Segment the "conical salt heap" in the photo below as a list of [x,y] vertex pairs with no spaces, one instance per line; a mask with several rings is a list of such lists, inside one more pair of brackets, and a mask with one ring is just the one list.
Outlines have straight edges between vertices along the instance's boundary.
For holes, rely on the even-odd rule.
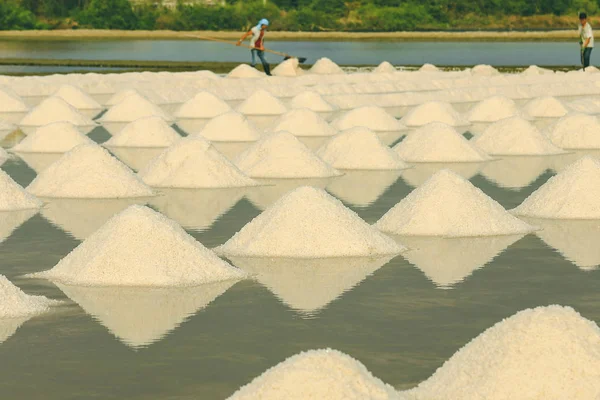
[[432,399],[446,400],[455,399],[484,399],[488,400],[513,399],[531,400],[540,399],[597,399],[600,395],[600,330],[595,323],[583,317],[570,307],[551,305],[522,311],[488,329],[458,351],[431,377],[416,388],[405,393],[408,398],[417,400]]
[[382,231],[399,235],[419,236],[472,237],[526,234],[532,232],[534,228],[511,215],[499,204],[465,179],[448,170],[442,170],[433,176],[421,186],[417,188],[385,214],[374,226]]
[[321,117],[315,112],[305,108],[290,110],[281,116],[274,124],[270,130],[273,132],[284,131],[288,132],[298,137],[322,137],[333,136],[337,134],[337,130],[330,125]]
[[131,122],[145,117],[156,116],[163,118],[165,121],[172,122],[173,119],[168,115],[159,107],[154,104],[146,98],[134,92],[112,107],[97,120],[101,122]]
[[200,118],[204,119],[207,118],[213,118],[231,111],[231,107],[225,102],[210,92],[204,91],[200,91],[192,98],[181,105],[179,109],[175,112],[174,116],[178,118],[187,118],[191,119]]
[[397,72],[396,68],[390,63],[386,61],[382,61],[373,71],[373,73],[393,73]]
[[298,76],[303,74],[304,72],[299,66],[299,60],[296,58],[289,58],[278,65],[273,69],[272,74],[273,76],[292,77]]
[[235,111],[232,111],[221,115],[209,121],[200,132],[196,133],[195,136],[200,136],[210,141],[217,142],[253,142],[258,140],[261,136],[258,130],[253,123],[248,120],[245,116]]
[[547,135],[554,144],[559,147],[565,149],[600,149],[600,120],[595,116],[578,113],[572,113],[562,118],[547,129]]
[[324,99],[321,95],[313,91],[307,90],[300,93],[291,99],[289,104],[291,109],[307,108],[318,113],[330,113],[336,110],[336,107],[335,107]]
[[0,274],[0,321],[7,318],[15,318],[30,317],[47,312],[51,306],[59,303],[59,302],[51,300],[43,296],[34,296],[25,294],[21,289],[14,285],[4,276]]
[[23,210],[38,209],[42,206],[42,202],[35,198],[35,197],[28,193],[7,174],[2,170],[0,170],[0,212]]
[[344,74],[344,72],[338,65],[328,58],[322,57],[310,68],[310,72],[314,74],[326,75],[339,74]]
[[484,152],[456,131],[454,128],[443,123],[435,122],[421,127],[413,132],[401,142],[394,146],[393,150],[403,161],[412,162],[479,162],[486,161],[490,159]]
[[24,113],[30,110],[27,105],[16,93],[12,93],[12,91],[0,89],[0,113]]
[[284,132],[278,132],[266,136],[257,142],[237,157],[235,164],[247,175],[254,178],[326,178],[340,175],[340,173],[322,160],[290,133]]
[[531,76],[541,75],[554,74],[554,71],[550,69],[542,68],[536,65],[532,65],[527,68],[521,72],[521,74]]
[[500,96],[493,96],[482,101],[477,104],[468,112],[467,116],[468,122],[493,122],[518,115],[519,111],[514,101],[506,97]]
[[131,170],[111,155],[103,148],[95,144],[91,145],[84,144],[77,146],[41,172],[27,188],[28,192],[41,197],[81,198],[112,198],[145,197],[154,195],[151,189],[144,184]]
[[74,125],[69,122],[56,122],[37,128],[34,132],[30,134],[10,150],[19,153],[64,153],[69,151],[75,147],[82,144],[94,144],[94,142],[85,135],[82,134]]
[[441,70],[436,66],[432,64],[428,63],[427,63],[423,65],[419,68],[420,73],[421,72],[441,72]]
[[455,127],[469,125],[449,103],[436,101],[431,101],[422,104],[416,107],[409,112],[401,120],[403,124],[409,127],[417,127],[425,125],[432,122],[440,122]]
[[329,140],[321,147],[317,150],[317,155],[335,168],[339,169],[382,170],[397,170],[409,168],[396,153],[382,142],[375,133],[366,128],[358,127],[343,131]]
[[551,178],[543,185],[529,196],[521,205],[512,210],[513,214],[530,217],[554,219],[600,219],[600,203],[598,199],[600,195],[600,161],[590,157],[584,157],[567,168],[557,175]]
[[168,147],[182,138],[165,120],[158,116],[150,116],[141,118],[130,123],[123,128],[120,132],[104,143],[104,146],[111,147],[128,147],[151,148],[157,148]]
[[77,247],[50,270],[34,274],[31,277],[47,279],[68,285],[87,286],[154,286],[161,287],[184,286],[194,286],[214,282],[245,278],[244,273],[226,263],[184,231],[178,224],[145,206],[133,205],[115,216]]
[[530,122],[519,117],[512,117],[494,123],[487,127],[481,135],[470,140],[477,146],[490,155],[546,155],[563,154],[565,151],[557,147]]
[[266,90],[260,89],[255,92],[247,99],[243,103],[238,106],[237,111],[245,115],[252,115],[267,116],[284,114],[287,110],[287,109],[283,103]]
[[69,122],[78,127],[89,127],[97,125],[94,121],[80,113],[79,111],[59,97],[49,97],[43,101],[33,109],[20,121],[19,125],[23,127],[31,126],[36,127],[43,126],[55,122]]
[[323,190],[310,187],[300,187],[282,197],[261,214],[246,225],[228,241],[216,249],[218,253],[228,256],[317,258],[324,257],[351,257],[399,254],[404,249],[394,241],[367,224],[359,216]]
[[491,66],[489,65],[481,64],[475,66],[471,69],[471,73],[474,75],[485,76],[490,76],[499,75],[500,73],[498,70]]
[[139,177],[147,184],[154,187],[185,188],[220,188],[254,186],[258,184],[254,180],[250,179],[220,153],[207,141],[198,137],[189,137],[179,141],[163,152],[138,173]]
[[101,104],[100,104],[87,94],[78,88],[71,85],[62,85],[53,95],[61,98],[75,108],[79,110],[91,110],[100,112],[103,108]]
[[240,64],[227,74],[227,78],[259,78],[267,76],[263,73],[252,67],[246,64]]
[[527,103],[523,108],[526,115],[535,118],[559,118],[565,116],[568,112],[567,108],[560,101],[553,97],[549,96],[545,96],[543,97],[535,98]]
[[385,111],[383,108],[375,106],[364,106],[349,111],[332,122],[332,126],[340,131],[356,127],[364,127],[376,132],[398,132],[406,129],[403,123],[402,123]]
[[359,361],[338,351],[329,349],[305,351],[293,356],[266,371],[251,382],[234,393],[228,400],[252,400],[256,399],[269,400],[283,399],[290,400],[321,399],[334,400],[387,400],[400,399],[394,388],[374,377]]

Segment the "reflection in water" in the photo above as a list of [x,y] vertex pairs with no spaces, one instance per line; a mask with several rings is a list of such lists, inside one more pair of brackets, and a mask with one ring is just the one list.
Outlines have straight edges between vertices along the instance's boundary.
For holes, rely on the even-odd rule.
[[326,190],[339,199],[351,205],[359,207],[368,207],[380,198],[381,195],[392,185],[396,182],[401,173],[400,171],[341,171],[345,174],[333,179],[329,185],[327,185]]
[[207,306],[231,287],[237,281],[228,281],[194,287],[152,288],[132,287],[91,287],[71,286],[56,284],[68,297],[82,307],[84,311],[95,318],[123,343],[134,348],[147,346],[163,338],[170,332],[177,328],[188,318]]
[[14,231],[33,216],[33,215],[37,214],[38,210],[20,210],[18,211],[8,211],[0,212],[0,243],[1,243],[11,236]]
[[329,137],[297,137],[298,140],[311,150],[315,151],[319,148],[331,138]]
[[0,142],[0,147],[7,148],[11,148],[13,147],[23,140],[26,136],[20,129],[11,133],[3,138]]
[[578,267],[584,270],[592,270],[597,268],[600,264],[600,220],[559,220],[543,219],[523,218],[529,223],[542,228],[535,234],[549,246],[557,250],[563,257],[571,262]]
[[523,237],[523,235],[463,238],[417,237],[397,236],[393,237],[399,242],[408,247],[409,251],[403,254],[405,258],[423,272],[437,287],[447,289],[469,277],[476,270],[482,268],[512,244]]
[[308,178],[306,179],[256,179],[262,186],[248,189],[246,197],[260,210],[264,210],[289,192],[301,186],[311,186],[324,189],[332,180],[332,178]]
[[39,174],[47,168],[53,163],[62,157],[64,153],[15,153],[32,169],[38,174]]
[[29,317],[22,318],[0,318],[0,343],[2,343],[12,336],[21,325],[29,319]]
[[576,150],[567,154],[559,156],[553,157],[552,169],[556,172],[559,173],[572,164],[580,159],[584,157],[589,156],[596,158],[600,158],[600,150]]
[[113,147],[109,147],[109,151],[117,157],[121,161],[135,171],[138,171],[145,167],[151,160],[165,151],[165,148],[135,148]]
[[486,163],[415,163],[413,168],[403,170],[401,175],[404,181],[411,186],[416,187],[421,185],[437,172],[443,169],[448,169],[468,180],[475,176]]
[[42,216],[52,224],[58,227],[76,239],[80,240],[84,240],[102,226],[112,217],[129,206],[135,204],[144,204],[148,201],[142,198],[134,199],[70,199],[52,198],[50,199],[44,199],[47,203],[42,210]]
[[212,141],[211,144],[221,153],[227,158],[231,161],[235,160],[235,158],[255,143],[253,142],[220,142]]
[[246,189],[242,188],[226,188],[224,189],[161,189],[162,195],[152,199],[151,204],[157,207],[159,211],[169,218],[174,220],[185,228],[196,230],[206,230],[210,228],[218,218],[225,214],[239,202],[243,197]]
[[532,184],[540,176],[548,170],[552,168],[552,164],[555,157],[533,156],[505,156],[500,159],[488,163],[482,168],[481,173],[485,178],[502,188],[511,189],[522,189]]
[[353,258],[299,259],[291,258],[267,258],[231,257],[230,260],[234,265],[254,275],[256,280],[271,291],[274,295],[291,308],[303,315],[308,317],[313,316],[321,311],[330,303],[350,290],[391,260],[393,256],[370,258],[361,257]]

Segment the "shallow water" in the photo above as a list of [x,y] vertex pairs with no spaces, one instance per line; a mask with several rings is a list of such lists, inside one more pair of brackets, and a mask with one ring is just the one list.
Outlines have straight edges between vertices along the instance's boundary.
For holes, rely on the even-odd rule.
[[[600,262],[600,252],[593,252],[594,244],[581,246],[582,241],[600,236],[600,226],[592,221],[544,226],[544,234],[492,239],[406,239],[411,251],[391,260],[336,260],[303,262],[292,260],[233,260],[256,274],[255,281],[219,284],[196,289],[174,290],[58,288],[44,281],[23,279],[18,276],[51,268],[106,219],[127,205],[121,202],[71,201],[52,201],[37,215],[0,216],[0,271],[29,294],[42,294],[69,302],[54,313],[26,321],[11,335],[19,321],[0,326],[6,340],[0,344],[0,397],[4,399],[223,399],[271,366],[303,350],[332,347],[357,358],[378,377],[399,389],[412,387],[429,376],[458,349],[493,324],[525,308],[556,303],[572,306],[585,317],[600,323],[600,272],[594,269]],[[164,196],[149,203],[187,227],[191,234],[210,248],[223,243],[279,196],[301,182],[285,182],[280,187],[255,188],[245,193],[221,191],[165,191]],[[389,173],[357,173],[318,184],[337,196],[368,222],[374,222],[413,189],[413,185],[433,172],[431,166],[419,166],[396,176]],[[511,160],[506,168],[483,165],[469,172],[471,182],[509,209],[517,205],[555,173],[549,168],[541,168],[538,162],[517,164],[522,173],[532,170],[526,181],[515,182]],[[36,174],[22,159],[14,158],[1,167],[22,185],[27,185]]]

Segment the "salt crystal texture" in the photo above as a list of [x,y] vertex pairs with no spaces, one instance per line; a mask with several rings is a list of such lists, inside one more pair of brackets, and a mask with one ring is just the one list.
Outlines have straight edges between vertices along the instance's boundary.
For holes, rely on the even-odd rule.
[[242,257],[292,257],[305,258],[392,255],[400,253],[404,248],[363,221],[359,216],[323,190],[310,187],[301,187],[287,194],[272,205],[265,211],[246,225],[227,242],[216,249],[219,254]]
[[226,263],[184,231],[179,225],[147,207],[134,205],[113,217],[97,231],[77,247],[50,270],[31,275],[69,285],[86,286],[156,286],[160,287],[179,286],[194,286],[212,282],[240,279],[246,277],[244,273]]
[[386,61],[385,61],[381,63],[373,70],[373,73],[393,73],[397,72],[396,68],[390,63]]
[[512,399],[597,399],[600,395],[600,330],[595,323],[584,318],[570,307],[554,305],[522,311],[488,329],[455,353],[434,375],[414,389],[405,393],[412,399],[485,399],[489,400]]
[[4,171],[0,170],[0,212],[21,210],[38,209],[42,206],[42,202],[37,199],[28,193],[7,174]]
[[174,116],[178,118],[188,118],[192,119],[197,118],[213,118],[231,111],[231,107],[225,102],[213,94],[206,91],[200,91],[192,98],[181,105],[179,109],[175,112]]
[[81,144],[94,144],[94,142],[78,130],[76,126],[68,122],[55,122],[38,128],[13,147],[12,151],[19,153],[64,153]]
[[80,113],[79,111],[59,97],[49,97],[43,101],[33,109],[20,121],[19,125],[23,127],[32,126],[37,127],[60,121],[69,122],[78,127],[89,127],[97,125],[94,121]]
[[543,96],[529,101],[523,108],[526,115],[536,118],[557,118],[562,117],[568,113],[567,109],[560,101],[553,97],[549,96]]
[[300,93],[291,99],[290,104],[290,108],[294,109],[303,108],[307,108],[313,111],[320,113],[330,113],[336,110],[334,106],[328,102],[319,94],[313,91],[308,90]]
[[34,296],[25,294],[21,289],[14,285],[4,276],[0,274],[0,319],[11,318],[29,317],[41,314],[47,312],[52,305],[56,305],[58,302],[49,299],[43,296]]
[[385,400],[398,399],[399,396],[392,387],[375,378],[362,364],[349,356],[335,350],[325,349],[308,351],[293,356],[268,370],[232,395],[229,400],[261,399],[266,400],[284,399],[291,400],[318,399],[339,400]]
[[495,96],[485,99],[477,104],[468,112],[467,119],[471,122],[493,122],[518,115],[519,111],[514,101],[506,97],[500,96]]
[[259,139],[261,136],[255,125],[251,122],[242,114],[232,111],[219,116],[209,121],[200,132],[194,134],[214,142],[253,142]]
[[89,145],[85,144],[78,146],[71,150],[39,174],[27,188],[30,193],[43,197],[82,198],[121,198],[154,196],[152,190],[136,177],[131,170],[112,156],[104,149],[97,145]]
[[402,123],[385,111],[383,108],[375,106],[364,106],[349,111],[332,122],[332,126],[339,130],[344,130],[356,127],[365,127],[377,132],[396,132],[406,129],[403,123]]
[[118,133],[103,144],[108,147],[128,147],[157,148],[168,147],[182,137],[164,120],[158,116],[150,116],[141,118],[132,122],[127,125]]
[[314,137],[333,136],[338,132],[321,117],[317,113],[306,108],[294,109],[284,114],[276,121],[271,129],[273,132],[286,131],[298,137]]
[[326,75],[339,74],[344,74],[344,72],[338,65],[328,58],[323,57],[325,58],[321,58],[311,67],[310,72],[314,74]]
[[532,232],[534,228],[511,215],[499,204],[465,179],[448,170],[443,170],[437,173],[421,186],[417,188],[386,213],[374,226],[382,231],[399,235],[418,236],[471,237],[525,234]]
[[368,129],[362,127],[358,127],[343,131],[329,140],[317,151],[317,155],[335,168],[342,169],[383,170],[396,170],[409,168],[392,149],[383,144],[376,134]]
[[267,76],[263,73],[252,67],[246,64],[240,64],[227,74],[227,78],[259,78]]
[[17,95],[8,91],[0,89],[0,113],[23,113],[29,111],[29,108],[25,102]]
[[245,175],[219,152],[206,140],[196,137],[190,137],[181,140],[170,147],[157,157],[138,173],[140,177],[146,184],[156,187],[185,188],[218,188],[256,186],[256,182]]
[[156,116],[163,118],[165,121],[172,122],[173,119],[168,115],[159,107],[151,102],[143,96],[135,93],[125,97],[122,101],[121,101],[113,106],[97,120],[101,122],[131,122],[145,117]]
[[410,127],[417,127],[425,125],[432,122],[440,122],[454,127],[459,126],[464,126],[468,124],[449,103],[435,101],[431,101],[422,104],[416,107],[406,114],[402,119],[403,124]]
[[559,147],[565,149],[600,149],[600,120],[594,116],[578,113],[575,113],[567,115],[548,128],[547,135],[554,144]]
[[98,112],[104,107],[100,104],[91,97],[79,89],[71,85],[62,85],[54,94],[54,96],[60,97],[72,106],[79,110],[97,110]]
[[512,117],[494,123],[487,127],[481,136],[476,137],[471,140],[475,145],[491,155],[546,155],[563,154],[565,151],[557,147],[531,123],[519,117]]
[[272,115],[278,115],[283,114],[288,110],[283,103],[266,90],[259,89],[238,106],[237,111],[245,115],[257,115],[261,116]]
[[274,68],[272,72],[272,76],[293,77],[302,75],[304,71],[299,67],[299,60],[296,58],[291,58],[284,61]]
[[256,178],[323,178],[341,175],[340,173],[321,159],[291,134],[286,132],[278,132],[264,137],[238,156],[234,163],[248,176]]
[[394,146],[393,151],[403,160],[409,162],[481,162],[491,159],[477,145],[470,142],[463,136],[457,132],[454,128],[443,123],[434,122],[421,127],[411,133],[401,142]]
[[600,161],[590,157],[584,157],[557,175],[551,178],[543,185],[529,196],[521,205],[512,210],[513,214],[531,217],[554,219],[600,219],[600,205],[597,191],[600,186]]

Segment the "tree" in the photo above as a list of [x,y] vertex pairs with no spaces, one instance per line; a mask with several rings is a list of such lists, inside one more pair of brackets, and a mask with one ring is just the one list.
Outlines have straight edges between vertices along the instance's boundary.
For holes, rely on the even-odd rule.
[[135,29],[137,25],[137,20],[130,3],[128,0],[91,0],[88,5],[77,17],[80,24],[100,29]]

